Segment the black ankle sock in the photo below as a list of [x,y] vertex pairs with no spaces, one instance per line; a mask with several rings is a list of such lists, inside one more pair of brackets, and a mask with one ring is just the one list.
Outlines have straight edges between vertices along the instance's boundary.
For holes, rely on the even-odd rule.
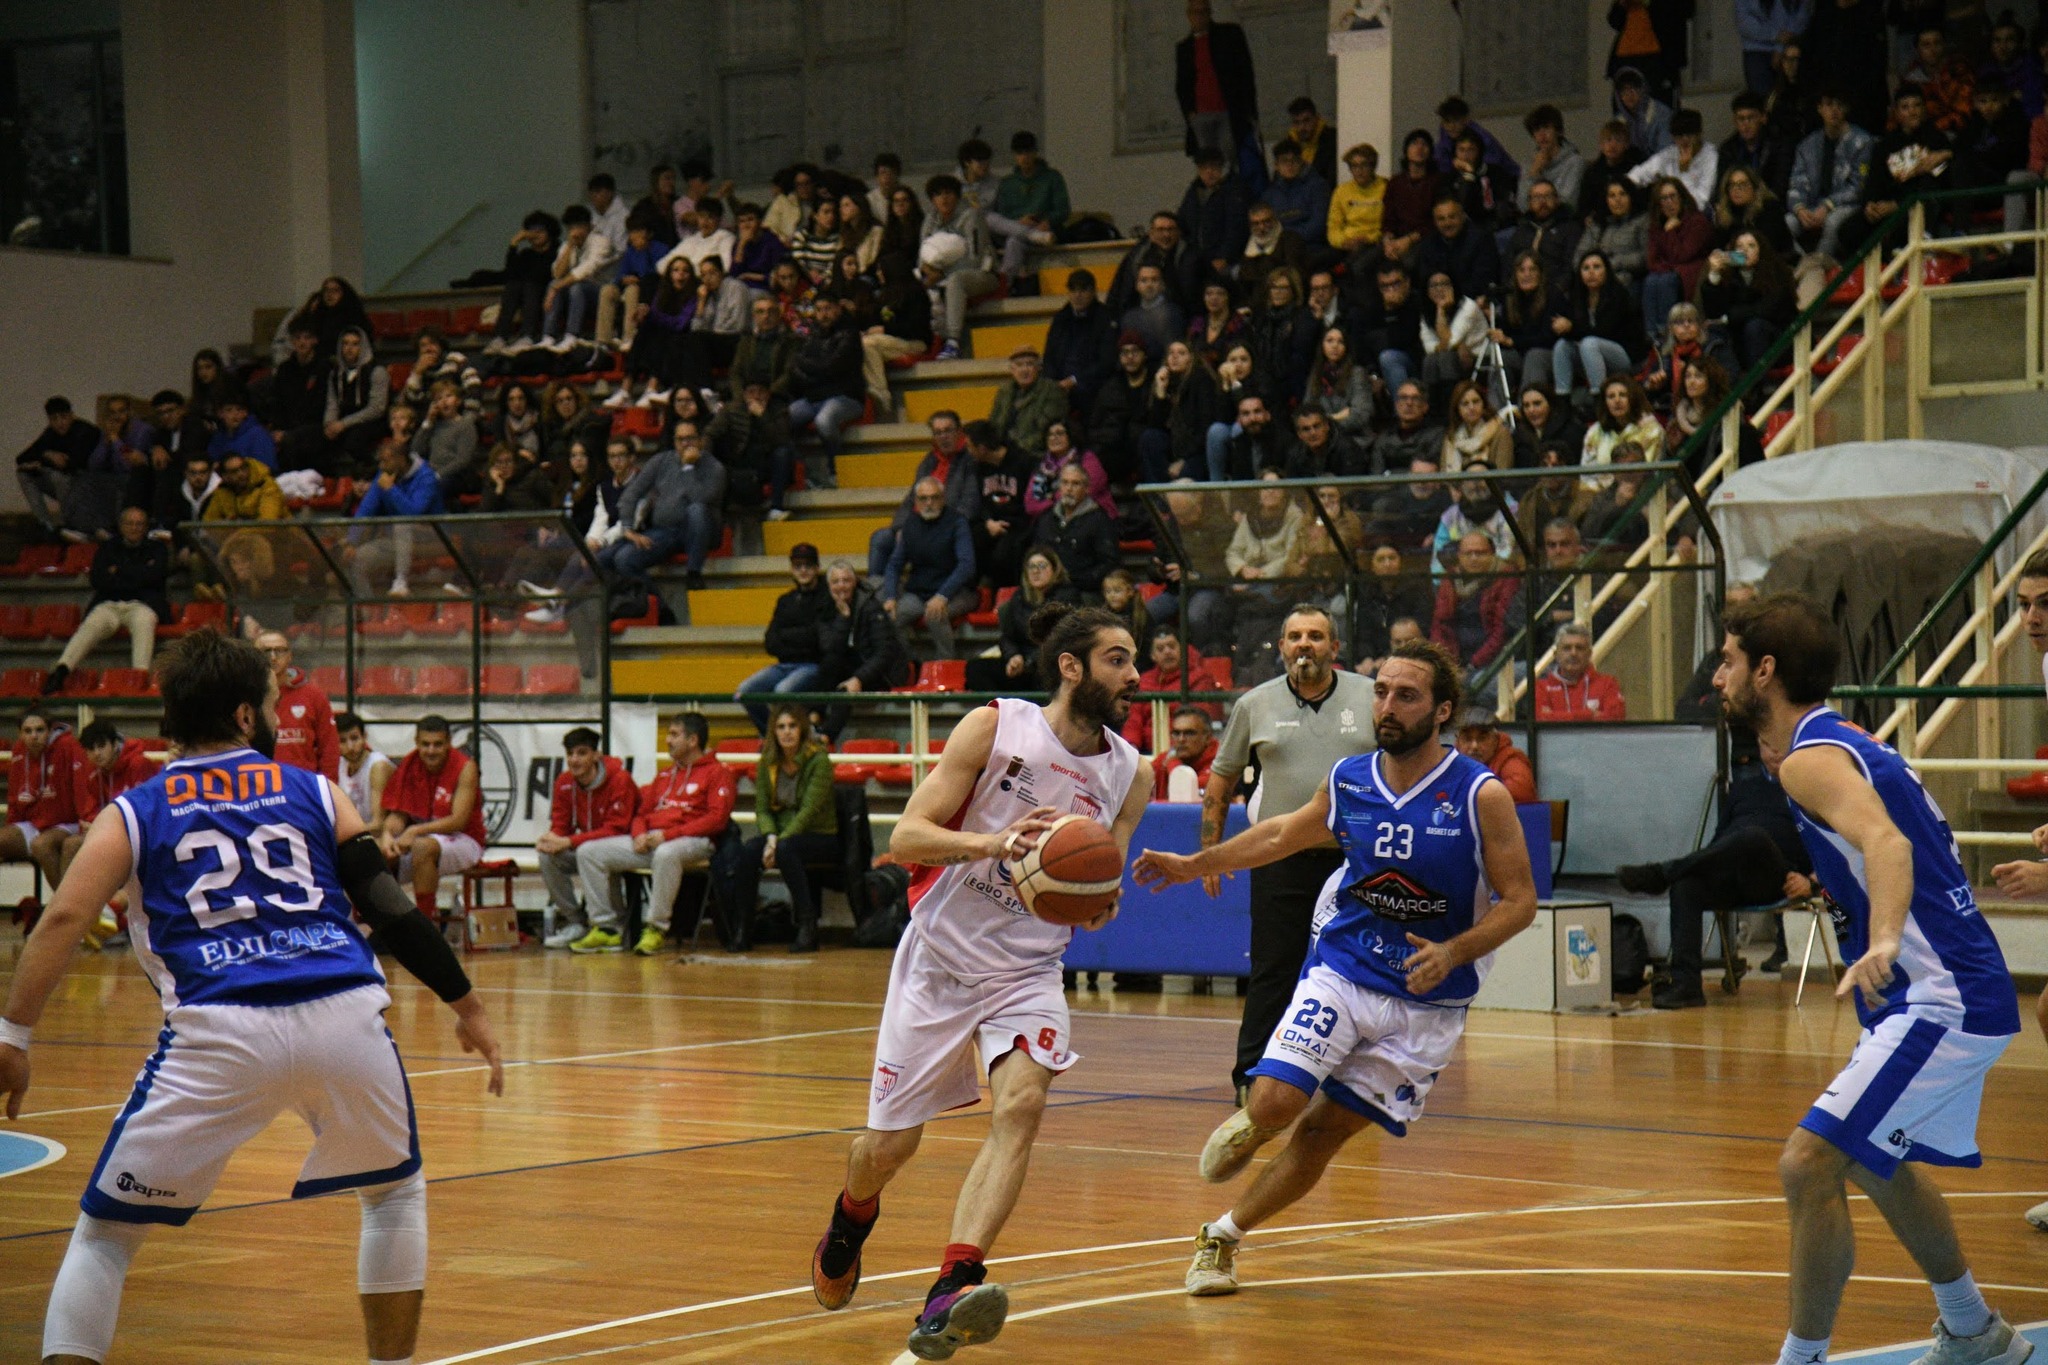
[[879,1211],[877,1200],[875,1216],[863,1224],[848,1214],[841,1199],[835,1199],[830,1227],[819,1261],[820,1270],[827,1276],[835,1279],[849,1272],[858,1258],[865,1240],[873,1227]]
[[927,1295],[927,1304],[940,1295],[966,1287],[979,1285],[985,1282],[987,1275],[986,1267],[983,1261],[963,1259],[950,1263],[934,1283]]

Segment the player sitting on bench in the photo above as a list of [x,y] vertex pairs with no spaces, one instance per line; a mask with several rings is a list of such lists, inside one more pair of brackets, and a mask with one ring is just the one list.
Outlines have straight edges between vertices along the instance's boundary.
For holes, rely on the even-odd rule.
[[383,791],[383,808],[378,823],[378,842],[402,883],[409,877],[416,905],[429,919],[437,919],[436,893],[441,875],[456,875],[478,864],[486,839],[475,760],[453,746],[449,721],[438,715],[427,715],[416,722],[415,749],[402,760]]

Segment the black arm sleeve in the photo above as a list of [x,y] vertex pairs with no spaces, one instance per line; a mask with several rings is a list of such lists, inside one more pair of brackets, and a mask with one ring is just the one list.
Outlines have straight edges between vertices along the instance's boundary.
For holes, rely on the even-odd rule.
[[337,863],[343,884],[360,917],[372,928],[372,946],[392,954],[408,972],[434,991],[443,1002],[452,1002],[468,994],[472,985],[448,942],[408,898],[388,871],[382,851],[368,833],[360,833],[339,847]]

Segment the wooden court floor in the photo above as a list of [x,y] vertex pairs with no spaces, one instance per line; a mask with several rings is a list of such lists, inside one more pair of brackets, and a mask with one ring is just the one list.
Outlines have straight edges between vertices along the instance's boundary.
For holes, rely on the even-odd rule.
[[[1014,1305],[1003,1339],[960,1358],[988,1362],[1278,1362],[1309,1358],[1430,1362],[1770,1362],[1783,1330],[1785,1232],[1773,1168],[1779,1144],[1853,1042],[1854,1015],[1822,993],[1794,1012],[1790,986],[1752,976],[1739,999],[1680,1014],[1585,1019],[1474,1011],[1462,1053],[1408,1139],[1361,1136],[1317,1193],[1248,1243],[1238,1297],[1192,1301],[1178,1292],[1193,1230],[1228,1206],[1231,1189],[1203,1185],[1194,1164],[1205,1134],[1226,1115],[1235,998],[1077,994],[1074,1044],[1085,1060],[1057,1084],[1022,1203],[994,1254]],[[862,1122],[887,955],[830,949],[808,960],[765,949],[747,960],[511,955],[470,960],[515,1065],[497,1101],[453,1044],[446,1012],[410,982],[395,987],[390,1022],[411,1069],[430,1187],[431,1275],[419,1362],[886,1362],[894,1360],[942,1246],[954,1191],[986,1125],[980,1109],[931,1124],[920,1156],[887,1196],[854,1309],[827,1316],[808,1292],[808,1258],[842,1174],[848,1132]],[[359,1362],[353,1199],[286,1200],[306,1139],[289,1117],[239,1154],[208,1208],[186,1228],[154,1231],[128,1283],[114,1362]],[[38,1033],[35,1088],[18,1130],[61,1141],[65,1159],[0,1182],[0,1360],[33,1360],[48,1287],[97,1149],[159,1026],[151,991],[125,955],[81,958]],[[2023,1224],[2020,1211],[2048,1194],[2048,1048],[2030,1031],[1994,1072],[1983,1120],[1984,1168],[1941,1172],[1978,1279],[2015,1323],[2048,1319],[2048,1238]],[[1859,1200],[1860,1263],[1835,1340],[1838,1353],[1926,1337],[1934,1309],[1912,1266]],[[1,971],[19,940],[0,940]]]

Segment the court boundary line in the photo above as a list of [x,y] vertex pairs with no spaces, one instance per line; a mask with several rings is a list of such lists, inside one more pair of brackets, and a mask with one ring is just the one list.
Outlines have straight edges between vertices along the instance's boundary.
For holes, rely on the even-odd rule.
[[[1351,1220],[1253,1229],[1248,1237],[1269,1237],[1306,1232],[1447,1224],[1490,1219],[1667,1209],[1745,1206],[1783,1203],[1782,1195],[1706,1199],[1528,1206],[1517,1208]],[[557,1331],[432,1359],[423,1365],[458,1365],[515,1351],[651,1322],[811,1293],[811,1286],[803,1285],[677,1306]],[[1174,1236],[992,1258],[986,1263],[992,1267],[1189,1243],[1187,1233]],[[864,1285],[937,1274],[937,1266],[927,1266],[863,1276]],[[2040,1198],[2042,1190],[1946,1192],[1946,1198]],[[1146,1291],[1140,1298],[1185,1293],[1184,1286],[1167,1291]],[[1451,1272],[1387,1272],[1378,1277]],[[1579,1273],[1568,1268],[1544,1268],[1550,1273]],[[1014,1322],[1044,1310],[1032,1310],[1009,1319]],[[2048,1293],[2048,1287],[2026,1287],[2026,1292]],[[1851,1194],[1850,1199],[1868,1202],[1868,1196]],[[1788,1272],[1752,1272],[1784,1277]],[[1918,1284],[1922,1281],[1901,1279],[1900,1283]],[[1366,1278],[1363,1274],[1336,1278]]]

